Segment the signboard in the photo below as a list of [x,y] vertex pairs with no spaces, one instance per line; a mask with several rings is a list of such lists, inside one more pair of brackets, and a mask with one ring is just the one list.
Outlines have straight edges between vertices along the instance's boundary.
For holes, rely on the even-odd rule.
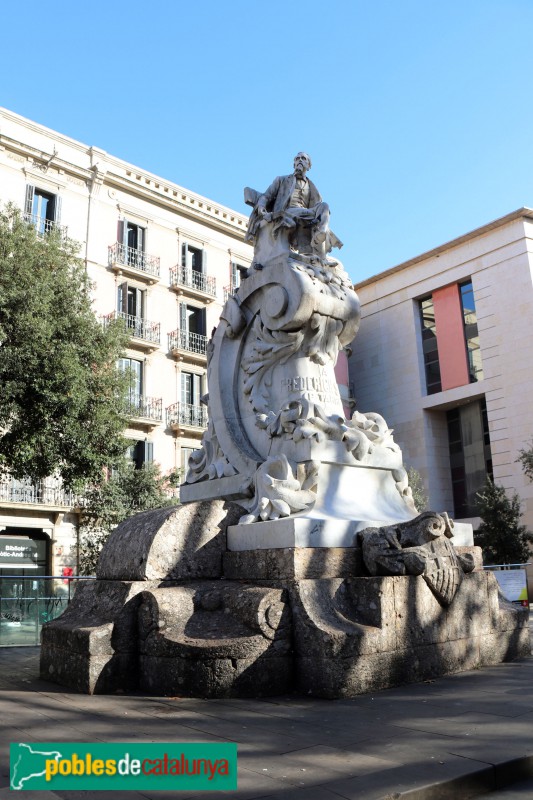
[[494,570],[493,574],[495,575],[502,592],[506,599],[512,602],[527,602],[528,600],[526,569],[515,569],[513,570]]
[[12,569],[16,568],[25,569],[37,569],[38,553],[37,542],[30,538],[21,536],[13,537],[0,536],[0,568],[7,569]]

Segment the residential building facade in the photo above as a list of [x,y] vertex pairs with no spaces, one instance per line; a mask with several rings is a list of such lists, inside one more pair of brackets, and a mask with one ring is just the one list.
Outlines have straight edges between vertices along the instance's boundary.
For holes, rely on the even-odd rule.
[[405,463],[420,472],[432,509],[448,511],[455,519],[479,524],[475,496],[488,477],[521,497],[525,524],[533,531],[533,485],[527,480],[517,460],[520,450],[527,447],[533,437],[533,324],[533,209],[523,208],[453,241],[355,285],[362,304],[362,320],[349,365],[359,411],[377,411],[385,417],[402,449]]
[[[192,450],[198,446],[207,422],[207,410],[200,400],[207,390],[207,343],[227,295],[235,289],[252,259],[251,247],[243,242],[248,217],[110,155],[99,148],[85,145],[6,110],[0,108],[0,203],[12,202],[19,206],[27,219],[41,234],[57,226],[81,245],[80,253],[94,286],[94,312],[104,323],[116,317],[123,319],[132,337],[120,366],[129,368],[131,417],[125,435],[131,443],[129,453],[136,466],[156,460],[164,474],[177,469],[183,471]],[[49,479],[38,486],[6,479],[0,485],[0,574],[13,574],[23,563],[26,574],[69,574],[78,570],[76,500],[65,492],[58,481]]]

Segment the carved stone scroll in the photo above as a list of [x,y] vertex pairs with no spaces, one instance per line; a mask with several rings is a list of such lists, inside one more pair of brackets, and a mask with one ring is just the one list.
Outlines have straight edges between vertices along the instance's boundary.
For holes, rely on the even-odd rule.
[[443,607],[450,605],[461,583],[464,574],[474,570],[472,555],[460,556],[449,541],[453,534],[453,523],[446,513],[425,512],[409,522],[392,526],[366,529],[359,534],[362,545],[364,562],[371,575],[421,575]]

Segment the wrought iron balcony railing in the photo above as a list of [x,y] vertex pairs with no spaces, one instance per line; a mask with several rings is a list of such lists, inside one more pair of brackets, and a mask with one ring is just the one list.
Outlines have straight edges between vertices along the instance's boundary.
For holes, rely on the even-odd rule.
[[226,303],[228,299],[234,292],[237,287],[235,287],[231,282],[231,284],[224,287],[223,291],[224,303]]
[[67,235],[67,227],[59,224],[53,220],[50,220],[36,215],[25,213],[23,219],[36,229],[37,233],[41,235],[44,235],[56,229],[64,239]]
[[169,350],[173,350],[177,349],[187,351],[199,355],[206,355],[208,338],[206,336],[179,329],[168,334],[168,344]]
[[73,493],[64,489],[61,481],[53,479],[42,480],[35,483],[8,478],[0,482],[0,502],[6,502],[54,506],[73,507],[79,505],[80,499]]
[[139,339],[156,344],[160,344],[160,323],[151,322],[142,318],[119,311],[115,311],[103,317],[104,326],[114,319],[123,319],[132,336]]
[[128,414],[133,417],[152,420],[155,422],[162,422],[162,398],[153,398],[135,394],[131,394],[128,399]]
[[177,402],[166,409],[166,419],[168,427],[181,425],[206,429],[208,422],[208,415],[206,406],[199,406]]
[[135,248],[129,247],[119,242],[108,247],[109,261],[109,265],[112,266],[116,264],[134,268],[156,277],[160,276],[160,257],[147,254]]
[[216,281],[215,277],[206,275],[198,271],[179,265],[170,269],[170,286],[184,286],[210,295],[214,297],[216,294]]

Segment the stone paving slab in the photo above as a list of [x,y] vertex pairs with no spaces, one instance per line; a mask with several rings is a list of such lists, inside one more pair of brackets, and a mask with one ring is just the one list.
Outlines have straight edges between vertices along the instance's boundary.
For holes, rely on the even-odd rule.
[[[38,648],[0,648],[0,800],[12,800],[14,795],[8,788],[8,754],[10,741],[132,741],[237,742],[239,750],[239,787],[237,792],[97,792],[99,800],[165,800],[166,796],[186,800],[212,800],[216,796],[241,800],[381,800],[393,797],[409,800],[459,800],[488,794],[515,780],[533,777],[533,658],[345,700],[332,701],[296,696],[251,700],[232,699],[209,701],[187,698],[163,698],[134,695],[91,696],[74,694],[38,679]],[[31,800],[86,800],[88,791],[23,792]]]
[[533,797],[533,778],[526,781],[522,781],[502,790],[496,791],[486,796],[487,800],[531,800]]

